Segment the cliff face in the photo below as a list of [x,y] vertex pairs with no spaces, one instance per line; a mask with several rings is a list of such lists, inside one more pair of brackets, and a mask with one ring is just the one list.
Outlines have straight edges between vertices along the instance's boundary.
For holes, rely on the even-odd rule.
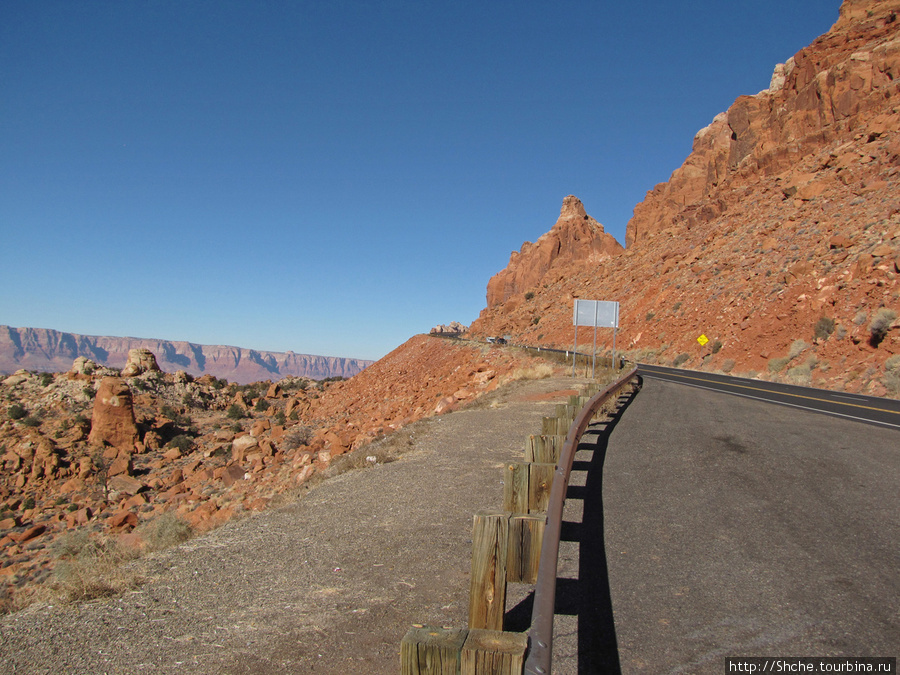
[[196,376],[208,374],[240,383],[279,379],[290,376],[300,376],[318,379],[333,377],[351,377],[370,365],[371,360],[298,354],[291,352],[267,352],[228,346],[200,345],[188,342],[124,337],[86,336],[47,329],[0,326],[0,372],[12,372],[19,369],[60,372],[69,370],[75,357],[86,357],[99,364],[121,369],[126,363],[130,349],[146,348],[155,354],[160,368],[167,372],[182,370]]
[[[635,209],[627,227],[626,242],[627,247],[670,227],[690,228],[700,222],[708,222],[741,205],[735,190],[758,183],[761,178],[784,175],[810,157],[839,141],[852,142],[858,133],[880,135],[896,125],[897,79],[900,74],[900,36],[896,17],[900,4],[897,0],[853,0],[842,3],[839,19],[831,31],[775,68],[769,89],[752,96],[740,96],[727,112],[720,114],[695,136],[691,155],[671,176],[668,182],[657,185]],[[804,194],[810,194],[819,187],[807,188]]]
[[535,243],[525,242],[519,252],[513,252],[508,267],[496,275],[489,281],[487,289],[487,306],[493,307],[538,286],[551,269],[574,262],[591,260],[600,261],[623,252],[623,247],[610,235],[605,232],[603,226],[587,214],[581,201],[570,194],[563,201],[559,218],[550,231],[540,237]]
[[[474,335],[510,334],[520,343],[572,348],[572,298],[621,301],[617,347],[644,361],[742,373],[877,394],[900,394],[900,157],[900,0],[845,1],[833,29],[775,70],[770,89],[753,96],[743,96],[696,136],[692,153],[666,184],[657,185],[635,209],[627,231],[628,248],[623,254],[595,260],[573,255],[546,270],[529,298],[489,292],[488,306],[470,329]],[[526,274],[512,264],[497,278]],[[600,343],[608,350],[612,336],[603,331]],[[705,347],[696,342],[701,333],[710,339]]]

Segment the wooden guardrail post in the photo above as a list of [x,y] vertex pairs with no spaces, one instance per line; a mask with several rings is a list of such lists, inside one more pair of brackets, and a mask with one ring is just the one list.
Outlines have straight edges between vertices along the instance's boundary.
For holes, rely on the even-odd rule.
[[528,465],[529,469],[528,488],[528,513],[542,513],[546,512],[556,464],[547,464],[532,463]]
[[455,629],[439,628],[421,625],[411,627],[401,642],[401,675],[456,675],[460,672],[462,651],[469,631],[465,629]]
[[503,510],[512,513],[528,513],[529,487],[529,464],[522,462],[510,462],[505,465],[504,474]]
[[542,435],[559,435],[566,436],[570,422],[569,422],[564,418],[554,416],[550,417],[542,417]]
[[512,513],[539,513],[546,512],[550,489],[556,465],[555,463],[510,462],[505,465],[504,472],[504,491],[503,510]]
[[513,514],[509,520],[509,535],[507,573],[507,582],[532,584],[536,581],[542,541],[546,520],[545,515],[531,514]]
[[526,462],[549,463],[557,464],[559,456],[565,437],[561,435],[530,435],[526,440],[524,458]]
[[527,641],[527,634],[487,630],[472,629],[469,632],[461,654],[461,675],[520,675],[523,671]]
[[508,527],[509,513],[496,511],[483,511],[475,514],[473,526],[473,546],[469,608],[469,629],[476,629],[502,630],[505,610],[509,532]]

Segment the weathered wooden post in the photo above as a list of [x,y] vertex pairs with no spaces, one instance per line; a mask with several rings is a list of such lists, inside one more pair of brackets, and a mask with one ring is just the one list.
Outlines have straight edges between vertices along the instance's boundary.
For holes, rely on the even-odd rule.
[[527,647],[527,634],[474,629],[470,630],[461,654],[461,675],[521,675],[524,667],[525,654]]
[[529,487],[529,464],[521,462],[508,462],[504,469],[503,510],[512,513],[528,513]]
[[467,629],[457,629],[439,628],[415,624],[401,641],[401,675],[456,675],[460,672],[461,653],[468,634]]
[[542,463],[529,463],[528,495],[528,513],[542,513],[546,512],[553,480],[553,475],[556,468],[556,464]]
[[537,514],[513,514],[509,520],[509,534],[507,576],[507,582],[532,584],[536,582],[543,536],[546,523],[546,516]]
[[559,456],[565,437],[558,435],[530,435],[526,440],[526,444],[524,458],[526,462],[549,463],[557,464]]
[[475,515],[473,526],[473,546],[469,609],[469,629],[476,629],[502,630],[505,610],[509,532],[508,527],[509,513],[496,511],[482,511]]

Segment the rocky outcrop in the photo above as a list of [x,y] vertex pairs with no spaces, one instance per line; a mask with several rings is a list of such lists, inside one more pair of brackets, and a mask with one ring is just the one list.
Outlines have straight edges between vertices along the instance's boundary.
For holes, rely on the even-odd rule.
[[142,348],[128,350],[128,359],[120,374],[124,377],[131,377],[150,372],[160,372],[155,356],[149,349]]
[[435,335],[459,335],[465,333],[469,328],[457,321],[452,321],[449,325],[441,324],[434,327],[430,330],[430,334]]
[[[206,376],[192,380],[169,373],[129,378],[134,396],[122,378],[105,376],[103,367],[91,373],[37,374],[23,371],[0,382],[0,450],[0,560],[7,561],[0,571],[0,611],[10,606],[10,596],[24,597],[34,586],[52,578],[60,538],[76,533],[99,544],[112,543],[139,548],[162,515],[202,531],[226,522],[234,515],[263,509],[280,493],[291,493],[304,483],[340,470],[335,461],[348,467],[362,457],[339,458],[420,418],[449,412],[512,379],[539,372],[535,359],[522,352],[418,335],[358,376],[347,380],[314,382],[303,378],[287,378],[275,383],[243,386]],[[367,467],[393,459],[399,448],[387,442],[365,452]]]
[[487,306],[491,307],[507,301],[515,295],[523,293],[538,286],[553,267],[562,267],[570,263],[591,260],[597,262],[622,253],[624,249],[613,237],[605,232],[602,225],[586,213],[583,204],[577,197],[570,195],[564,198],[559,218],[550,231],[543,235],[535,243],[525,242],[519,252],[513,252],[508,266],[489,281],[487,289]]
[[135,419],[133,401],[131,391],[126,382],[118,377],[104,377],[101,381],[95,397],[91,421],[91,429],[88,441],[90,445],[105,447],[108,446],[127,453],[133,452],[135,443],[138,439],[138,432]]
[[[900,137],[900,0],[845,1],[833,29],[775,69],[769,90],[740,98],[696,136],[692,153],[668,181],[650,191],[629,222],[626,253],[598,261],[558,263],[528,295],[506,295],[497,280],[515,276],[515,262],[488,285],[489,305],[470,329],[471,336],[510,335],[515,343],[572,349],[572,298],[618,300],[621,304],[617,348],[637,360],[736,373],[871,394],[900,396]],[[600,351],[610,351],[612,334],[599,333]]]
[[[736,190],[756,184],[760,178],[781,175],[839,140],[852,141],[858,133],[878,136],[897,125],[897,79],[900,74],[900,2],[896,0],[867,1],[853,0],[842,4],[839,19],[831,31],[775,68],[769,88],[757,94],[739,97],[727,112],[718,114],[710,125],[696,133],[691,154],[666,183],[658,184],[636,208],[627,228],[626,246],[637,243],[671,227],[687,229],[717,219],[731,208],[740,207]],[[801,198],[821,193],[822,185],[812,185],[799,194]]]
[[323,379],[333,377],[351,377],[370,365],[372,361],[361,359],[297,354],[293,352],[268,352],[229,346],[211,346],[186,342],[122,337],[88,336],[39,328],[19,328],[0,325],[0,372],[13,372],[19,369],[59,372],[68,370],[75,359],[80,357],[111,368],[124,368],[128,362],[129,352],[134,349],[143,349],[155,354],[158,367],[167,372],[182,370],[195,376],[207,374],[239,383],[247,383],[270,379],[275,380],[290,376]]

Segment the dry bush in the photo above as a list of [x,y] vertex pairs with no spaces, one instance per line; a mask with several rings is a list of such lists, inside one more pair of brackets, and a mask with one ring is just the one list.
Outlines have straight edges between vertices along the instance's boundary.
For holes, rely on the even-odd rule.
[[298,425],[293,427],[285,433],[282,443],[282,447],[287,450],[293,450],[309,444],[313,436],[313,431],[311,427],[304,425]]
[[787,356],[785,357],[779,357],[773,358],[768,361],[768,368],[769,372],[774,373],[780,372],[787,364],[791,359],[791,357]]
[[869,326],[870,336],[870,344],[874,346],[878,346],[886,336],[892,324],[897,317],[897,313],[892,310],[885,308],[881,308],[876,313],[872,321]]
[[789,359],[793,359],[800,355],[804,351],[809,348],[810,345],[803,340],[799,339],[793,342],[789,350],[788,355]]
[[135,571],[126,567],[125,563],[129,562],[137,556],[136,552],[124,549],[111,539],[89,537],[87,532],[76,532],[61,536],[54,546],[57,556],[51,588],[65,599],[71,601],[82,601],[117,595],[140,584],[141,580]]
[[151,521],[141,526],[137,532],[145,543],[145,551],[159,551],[183,543],[192,537],[194,533],[193,528],[185,521],[173,513],[168,512],[160,515]]
[[803,364],[787,369],[786,377],[791,383],[803,385],[809,384],[811,380],[811,368],[809,364]]
[[519,368],[512,372],[509,377],[509,381],[546,379],[552,376],[555,372],[553,366],[547,363],[539,363],[527,368]]

